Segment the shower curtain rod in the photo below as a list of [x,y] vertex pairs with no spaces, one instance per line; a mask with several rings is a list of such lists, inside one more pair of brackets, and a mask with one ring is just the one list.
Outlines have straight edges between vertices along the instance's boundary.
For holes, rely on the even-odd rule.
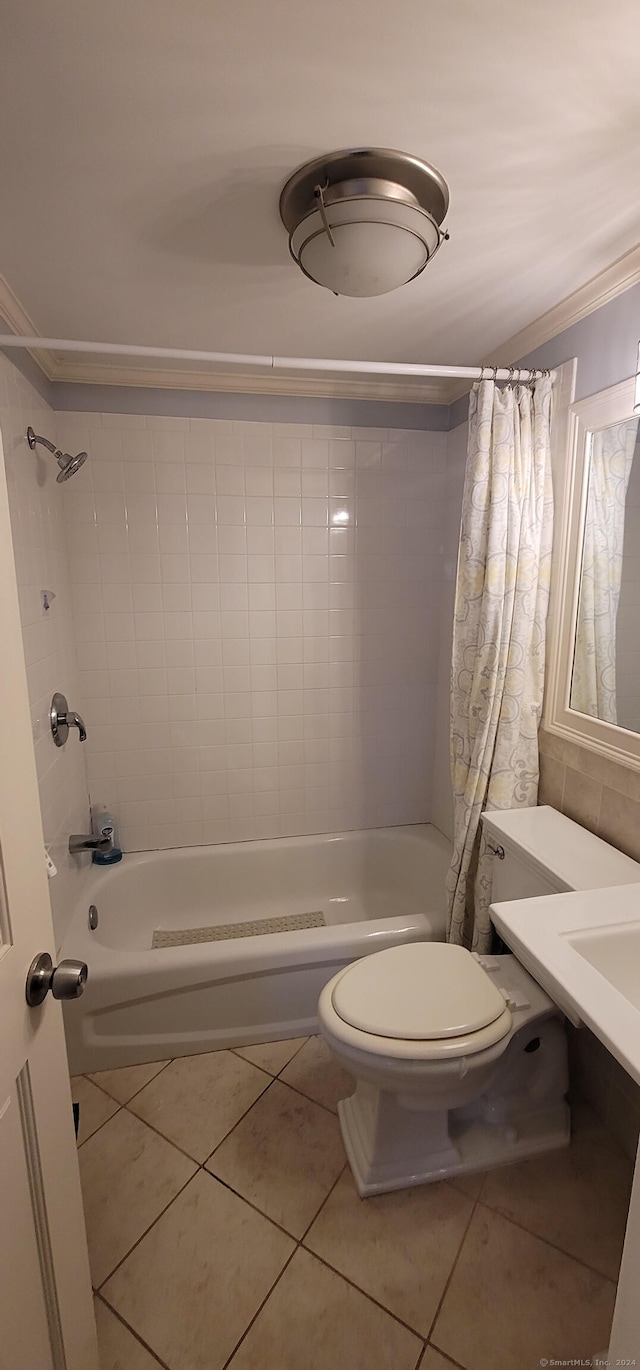
[[501,381],[516,380],[524,382],[532,381],[546,375],[555,381],[556,371],[513,367],[475,366],[455,366],[287,357],[230,353],[111,343],[104,343],[15,335],[0,335],[0,348],[40,349],[173,360],[259,367],[277,370],[321,371],[416,377],[456,378],[474,380],[489,378]]

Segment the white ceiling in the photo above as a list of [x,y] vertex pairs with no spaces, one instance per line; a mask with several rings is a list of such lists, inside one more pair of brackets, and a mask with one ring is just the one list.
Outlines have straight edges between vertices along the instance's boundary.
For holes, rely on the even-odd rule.
[[[447,363],[474,363],[637,244],[640,237],[638,202],[640,166],[637,0],[508,0],[238,0],[110,0],[102,5],[80,0],[3,0],[0,54],[0,270],[42,335],[245,352]],[[394,293],[370,300],[338,299],[307,281],[291,261],[277,206],[281,186],[296,165],[325,151],[359,145],[393,146],[433,162],[450,183],[450,238],[421,278]]]

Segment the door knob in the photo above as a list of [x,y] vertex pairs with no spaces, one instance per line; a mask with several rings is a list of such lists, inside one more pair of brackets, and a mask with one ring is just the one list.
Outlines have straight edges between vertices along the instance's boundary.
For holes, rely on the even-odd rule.
[[34,959],[28,971],[25,990],[27,1004],[31,1007],[41,1005],[50,989],[54,998],[60,1000],[78,999],[83,992],[88,976],[88,968],[86,963],[74,960],[63,960],[54,968],[51,956],[47,952],[43,952]]

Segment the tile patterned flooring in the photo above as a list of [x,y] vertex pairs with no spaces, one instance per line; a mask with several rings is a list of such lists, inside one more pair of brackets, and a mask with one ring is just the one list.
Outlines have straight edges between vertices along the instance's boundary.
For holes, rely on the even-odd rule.
[[82,1104],[79,1149],[102,1370],[414,1370],[535,1370],[543,1357],[586,1359],[607,1345],[631,1182],[631,1165],[581,1103],[574,1108],[574,1138],[570,1149],[509,1168],[360,1201],[345,1161],[336,1115],[336,1101],[352,1091],[352,1080],[331,1060],[321,1038],[308,1038],[249,1047],[74,1078],[72,1096]]

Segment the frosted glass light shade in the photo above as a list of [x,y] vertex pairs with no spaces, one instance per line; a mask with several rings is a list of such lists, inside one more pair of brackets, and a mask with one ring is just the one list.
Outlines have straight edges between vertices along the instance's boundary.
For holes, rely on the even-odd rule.
[[336,206],[327,206],[327,218],[333,239],[332,243],[319,210],[308,215],[291,236],[291,251],[301,268],[312,280],[337,294],[355,297],[372,297],[389,292],[408,282],[420,273],[439,244],[440,236],[437,226],[426,212],[417,207],[388,200],[376,200],[361,197],[351,200],[341,200]]
[[442,174],[425,161],[393,149],[359,148],[323,154],[295,170],[282,188],[279,204],[280,216],[288,234],[291,255],[308,278],[336,294],[363,298],[386,294],[420,275],[448,233],[441,227],[449,206],[449,191]]

